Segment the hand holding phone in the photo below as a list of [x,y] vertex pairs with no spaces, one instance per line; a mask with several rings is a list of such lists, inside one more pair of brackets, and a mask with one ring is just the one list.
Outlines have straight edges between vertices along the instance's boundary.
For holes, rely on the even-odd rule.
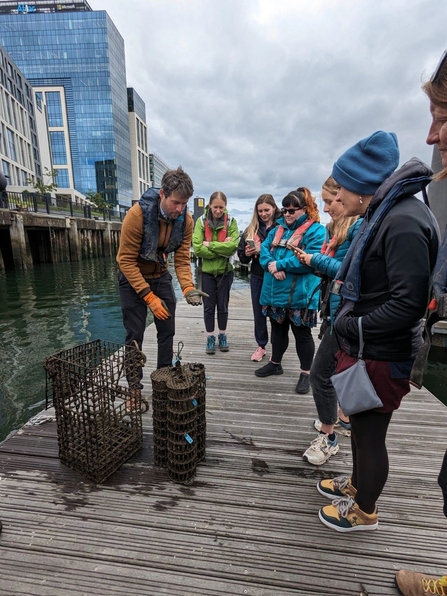
[[249,238],[247,238],[245,242],[248,247],[254,249],[255,247],[255,241],[253,239]]
[[301,254],[305,254],[303,250],[298,247],[291,244],[287,244],[287,247],[293,251],[297,256],[300,256]]

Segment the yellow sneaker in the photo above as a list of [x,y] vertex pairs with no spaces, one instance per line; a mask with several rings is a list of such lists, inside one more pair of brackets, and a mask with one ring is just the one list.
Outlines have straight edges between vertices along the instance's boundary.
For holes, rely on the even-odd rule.
[[324,496],[333,499],[339,497],[348,496],[355,498],[357,490],[351,483],[351,478],[348,476],[339,476],[332,479],[321,480],[317,485],[317,490]]
[[327,526],[339,532],[345,532],[363,530],[375,530],[378,526],[378,520],[377,509],[373,514],[368,514],[360,509],[354,499],[349,496],[347,496],[334,500],[331,504],[320,509],[319,514],[320,521]]
[[447,596],[447,576],[439,577],[430,576],[412,571],[408,570],[400,570],[395,577],[395,582],[400,594],[403,596],[429,596],[433,595],[440,596]]

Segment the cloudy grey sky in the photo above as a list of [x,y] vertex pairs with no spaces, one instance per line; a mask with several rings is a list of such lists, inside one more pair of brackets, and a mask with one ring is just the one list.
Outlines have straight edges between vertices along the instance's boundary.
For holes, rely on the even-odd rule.
[[[222,190],[229,197],[231,211],[251,211],[255,198],[269,191],[279,202],[290,189],[305,185],[317,193],[331,171],[333,162],[347,147],[378,129],[397,132],[401,150],[401,164],[414,155],[431,162],[431,149],[424,144],[430,120],[427,100],[421,89],[421,79],[430,75],[447,43],[447,0],[130,0],[88,0],[93,9],[107,11],[125,40],[128,85],[134,87],[145,101],[150,151],[156,152],[172,167],[181,164],[192,177],[196,193],[208,199],[214,190]],[[248,213],[240,213],[240,227],[248,221]]]

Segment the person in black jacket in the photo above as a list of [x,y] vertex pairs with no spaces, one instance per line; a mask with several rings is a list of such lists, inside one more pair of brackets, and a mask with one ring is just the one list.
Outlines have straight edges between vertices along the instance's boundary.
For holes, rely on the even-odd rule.
[[258,346],[250,359],[257,362],[261,361],[266,353],[266,346],[268,342],[267,317],[263,315],[261,306],[259,301],[263,282],[264,271],[259,262],[260,246],[265,239],[270,229],[276,225],[276,221],[281,213],[272,195],[263,193],[256,201],[251,222],[241,236],[237,252],[240,262],[247,265],[251,263],[250,276],[250,283],[252,303],[254,318],[254,335]]
[[338,272],[335,290],[341,292],[342,302],[334,326],[341,349],[337,355],[337,374],[356,363],[359,345],[358,319],[361,315],[365,345],[363,354],[369,377],[384,406],[351,415],[352,474],[318,482],[317,488],[320,493],[333,500],[333,504],[320,509],[319,518],[326,526],[341,532],[376,529],[378,525],[377,501],[387,480],[389,464],[385,440],[388,426],[394,412],[410,389],[409,378],[413,362],[422,343],[421,321],[426,309],[431,274],[436,261],[439,239],[439,230],[433,215],[425,204],[414,196],[430,182],[432,171],[415,157],[394,172],[400,158],[396,134],[377,131],[347,150],[334,164],[332,175],[340,187],[337,197],[343,205],[347,216],[364,215],[363,221]]

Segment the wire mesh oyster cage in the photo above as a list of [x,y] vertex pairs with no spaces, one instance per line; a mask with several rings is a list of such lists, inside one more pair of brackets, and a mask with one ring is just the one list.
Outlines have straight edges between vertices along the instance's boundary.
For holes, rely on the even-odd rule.
[[102,483],[143,446],[142,417],[142,404],[148,406],[141,396],[140,381],[140,372],[145,363],[145,355],[135,346],[126,346],[101,340],[96,340],[57,353],[45,359],[44,364],[47,380],[47,406],[50,402],[54,404],[58,434],[59,456],[61,463],[79,472],[95,483]]
[[189,483],[194,480],[197,463],[205,458],[206,426],[205,410],[206,392],[206,385],[205,366],[200,363],[189,363],[181,366],[179,358],[175,366],[158,369],[151,374],[152,385],[154,458],[155,465],[167,468],[169,477],[176,482]]

